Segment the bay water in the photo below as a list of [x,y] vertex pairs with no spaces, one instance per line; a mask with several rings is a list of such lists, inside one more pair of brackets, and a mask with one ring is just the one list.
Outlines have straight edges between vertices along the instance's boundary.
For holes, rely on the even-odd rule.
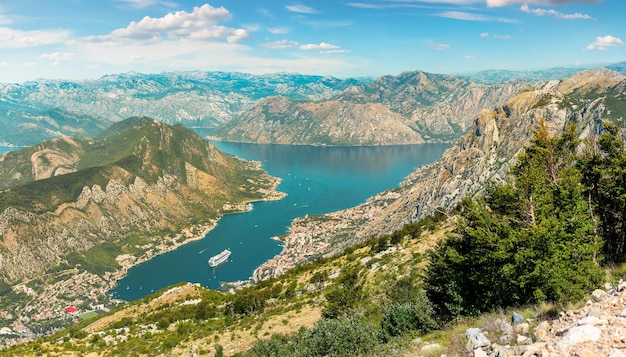
[[[141,298],[155,291],[182,281],[197,283],[212,289],[218,288],[221,283],[249,279],[257,267],[281,251],[281,243],[270,238],[286,234],[293,219],[309,214],[320,214],[352,207],[364,202],[367,198],[385,190],[395,187],[410,173],[420,166],[436,161],[449,146],[448,144],[430,144],[391,146],[353,147],[304,146],[213,142],[221,150],[245,159],[261,161],[264,171],[283,180],[277,190],[287,193],[286,197],[277,201],[255,202],[250,212],[227,215],[202,239],[193,241],[132,268],[111,293],[112,297],[129,301]],[[208,258],[228,248],[233,252],[228,261],[214,268],[208,267]]]

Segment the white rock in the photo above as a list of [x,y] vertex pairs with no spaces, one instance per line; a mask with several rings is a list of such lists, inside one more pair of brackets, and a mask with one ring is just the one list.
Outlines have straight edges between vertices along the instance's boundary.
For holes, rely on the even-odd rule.
[[580,326],[585,325],[591,325],[595,326],[599,325],[603,325],[607,324],[607,321],[594,316],[588,316],[583,318],[582,318],[578,321],[578,325]]
[[550,330],[550,325],[547,321],[543,321],[533,330],[535,337],[539,340],[545,340]]
[[486,347],[490,347],[491,343],[481,330],[477,328],[467,328],[466,333],[467,342],[466,347],[468,351],[473,351],[479,348]]
[[608,298],[608,294],[603,290],[597,289],[593,291],[591,295],[594,301],[599,302],[607,299]]
[[473,355],[475,357],[488,357],[488,355],[484,350],[483,352],[482,348],[477,348],[479,349],[474,350]]
[[527,334],[529,331],[529,324],[527,323],[522,323],[520,324],[515,326],[514,328],[516,333],[521,334]]
[[598,328],[594,326],[590,325],[583,325],[574,327],[568,330],[567,334],[563,337],[559,341],[556,345],[556,349],[565,353],[568,353],[572,347],[578,344],[590,341],[597,341],[601,337],[602,331]]
[[441,347],[439,344],[435,343],[431,343],[429,344],[425,344],[421,349],[423,352],[438,349],[442,348]]
[[617,349],[613,349],[610,354],[609,357],[626,357],[626,354]]

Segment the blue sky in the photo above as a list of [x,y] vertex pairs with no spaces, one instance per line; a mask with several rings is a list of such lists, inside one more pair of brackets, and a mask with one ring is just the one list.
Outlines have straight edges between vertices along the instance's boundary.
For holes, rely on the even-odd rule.
[[146,73],[187,70],[236,71],[252,73],[293,72],[344,77],[395,75],[405,71],[420,70],[439,73],[463,73],[487,69],[536,69],[559,66],[591,65],[626,61],[625,0],[272,0],[261,1],[245,0],[20,0],[1,3],[0,8],[0,82],[22,82],[39,78],[90,79],[107,74],[134,71]]

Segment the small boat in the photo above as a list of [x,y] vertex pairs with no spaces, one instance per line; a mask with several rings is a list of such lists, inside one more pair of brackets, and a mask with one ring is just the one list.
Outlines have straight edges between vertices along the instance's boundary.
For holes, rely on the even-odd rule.
[[231,252],[229,249],[225,249],[225,250],[218,254],[212,257],[208,260],[208,263],[210,267],[215,267],[227,261],[231,254]]

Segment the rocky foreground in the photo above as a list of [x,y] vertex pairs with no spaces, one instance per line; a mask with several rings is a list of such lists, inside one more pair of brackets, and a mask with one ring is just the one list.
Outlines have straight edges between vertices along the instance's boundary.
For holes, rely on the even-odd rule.
[[[511,321],[496,320],[489,329],[469,328],[466,332],[466,349],[469,356],[480,357],[494,356],[503,357],[557,357],[566,356],[595,357],[603,356],[618,357],[626,356],[626,282],[621,282],[616,288],[607,283],[604,289],[594,291],[584,307],[560,313],[558,319],[541,321],[534,319],[524,319],[518,314],[513,315]],[[426,353],[440,347],[435,344],[425,342],[422,346],[422,352]],[[417,340],[413,342],[422,343]]]

